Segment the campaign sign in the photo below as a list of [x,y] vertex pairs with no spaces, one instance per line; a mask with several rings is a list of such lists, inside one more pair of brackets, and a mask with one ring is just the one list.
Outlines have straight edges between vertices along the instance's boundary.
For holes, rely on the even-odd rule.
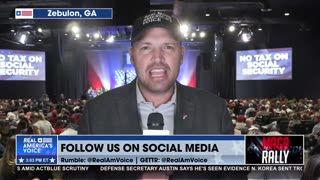
[[32,165],[49,164],[56,165],[57,163],[57,136],[39,136],[35,135],[25,136],[17,135],[16,144],[16,164],[19,165],[23,165],[28,164]]
[[287,136],[246,136],[246,164],[273,164],[282,165],[280,164],[289,165],[303,165],[303,139],[304,141],[303,135],[289,135],[291,136],[285,135]]
[[11,80],[26,81],[45,81],[45,52],[41,51],[32,51],[16,50],[12,50],[0,49],[0,80],[6,80],[13,81]]
[[239,80],[292,80],[292,48],[278,48],[276,49],[264,49],[241,51],[237,51],[236,56],[236,63],[237,61],[236,70],[236,79]]

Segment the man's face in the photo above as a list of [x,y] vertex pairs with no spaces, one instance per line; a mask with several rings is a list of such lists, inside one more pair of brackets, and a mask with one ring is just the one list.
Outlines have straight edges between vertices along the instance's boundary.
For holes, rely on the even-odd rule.
[[166,28],[157,28],[159,27],[146,30],[142,39],[134,43],[133,47],[130,50],[131,59],[136,71],[138,77],[139,83],[139,87],[152,93],[164,93],[171,89],[174,85],[176,79],[178,75],[182,62],[184,50],[181,46],[179,42],[175,40],[171,33]]

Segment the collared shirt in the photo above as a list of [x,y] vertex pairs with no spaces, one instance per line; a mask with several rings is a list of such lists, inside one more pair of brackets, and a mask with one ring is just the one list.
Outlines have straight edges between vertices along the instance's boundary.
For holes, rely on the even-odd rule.
[[162,104],[158,107],[154,107],[152,102],[147,102],[141,93],[137,82],[136,84],[137,104],[140,117],[140,122],[142,130],[146,130],[148,129],[147,125],[148,119],[149,114],[152,113],[157,112],[162,114],[164,119],[164,125],[163,129],[165,130],[169,130],[171,136],[173,134],[174,130],[174,118],[176,103],[176,84],[174,90],[174,94],[172,95],[171,100],[166,103]]

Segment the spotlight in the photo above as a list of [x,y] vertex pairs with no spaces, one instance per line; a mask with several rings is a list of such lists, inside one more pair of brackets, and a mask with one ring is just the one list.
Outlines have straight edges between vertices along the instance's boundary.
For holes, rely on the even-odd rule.
[[210,15],[210,13],[209,9],[207,9],[205,15],[207,17],[211,16]]
[[196,37],[196,33],[194,32],[192,32],[191,34],[191,38],[192,36],[193,38]]
[[95,32],[97,33],[94,33],[94,39],[98,39],[100,37],[100,33],[99,32]]
[[20,37],[19,41],[21,44],[25,44],[27,38],[26,34],[22,34]]
[[243,33],[242,35],[241,33],[241,38],[244,43],[245,41],[245,43],[250,41],[251,37],[249,34],[245,33]]
[[42,31],[42,27],[41,29],[40,27],[36,30],[40,33],[42,33],[43,29]]
[[13,29],[9,30],[13,33],[16,31]]
[[42,40],[40,39],[37,40],[40,42],[42,42]]
[[115,42],[114,41],[115,36],[112,35],[110,36],[106,39],[106,42],[111,43]]
[[204,33],[206,32],[200,32],[199,36],[201,37],[199,38],[204,38],[206,34]]
[[261,12],[263,12],[267,13],[272,11],[272,9],[273,8],[269,7],[269,5],[265,6],[265,7],[261,9],[260,8]]
[[228,29],[229,31],[230,32],[234,32],[236,28],[235,25],[230,25]]
[[291,13],[288,12],[284,13],[284,16],[290,16],[290,14]]
[[89,32],[88,34],[87,32],[86,37],[89,38],[90,36]]
[[262,31],[263,29],[262,28],[258,28],[258,31]]
[[189,32],[189,25],[185,24],[181,24],[180,29],[181,33],[185,33]]
[[250,41],[252,39],[253,35],[252,31],[248,28],[242,28],[240,32],[239,31],[239,35],[242,41],[246,43]]
[[75,33],[75,38],[78,39],[80,38],[80,34],[78,32],[76,35]]
[[78,26],[74,25],[74,27],[73,25],[71,29],[73,33],[79,33],[80,32],[80,28]]
[[188,37],[188,33],[183,33],[183,35],[186,39]]
[[69,34],[65,33],[64,35],[67,36]]

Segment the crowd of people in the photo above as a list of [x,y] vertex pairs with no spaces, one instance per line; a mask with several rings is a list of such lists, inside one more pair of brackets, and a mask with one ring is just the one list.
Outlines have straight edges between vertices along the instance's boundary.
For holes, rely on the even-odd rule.
[[229,112],[230,112],[235,129],[235,134],[246,134],[250,135],[269,134],[273,135],[290,134],[301,134],[305,135],[305,145],[307,150],[313,150],[316,145],[320,143],[320,99],[314,100],[306,98],[302,99],[290,99],[279,97],[280,98],[266,99],[250,99],[252,100],[245,99],[239,100],[237,99],[229,100],[227,104]]
[[[276,98],[254,99],[232,99],[227,102],[228,109],[231,115],[234,127],[235,134],[260,135],[266,134],[271,135],[294,134],[300,134],[304,135],[304,158],[305,170],[302,179],[313,179],[316,177],[320,177],[320,99],[313,100],[308,98],[300,99],[290,99],[282,97]],[[289,173],[282,173],[284,179],[291,179],[296,177],[295,174]],[[276,175],[273,171],[270,175],[263,175],[271,178]]]
[[[288,134],[305,134],[305,147],[306,157],[309,161],[307,166],[316,167],[310,163],[320,164],[320,99],[314,100],[306,98],[302,99],[289,99],[281,97],[280,98],[256,99],[233,99],[227,101],[227,106],[233,121],[235,134],[246,134],[250,135],[269,134],[273,135]],[[0,167],[1,171],[0,175],[6,179],[11,179],[15,174],[15,135],[20,134],[53,134],[76,135],[81,116],[86,100],[77,100],[65,99],[63,95],[58,101],[52,101],[45,95],[40,100],[31,99],[0,100]]]
[[[55,101],[51,101],[45,94],[39,100],[33,99],[0,100],[0,170],[0,179],[16,179],[17,175],[15,172],[15,135],[20,134],[46,134],[48,135],[53,134],[76,135],[80,120],[82,111],[86,100],[77,100],[65,99],[63,95],[61,95],[59,100]],[[30,179],[44,177],[43,179],[49,179],[51,175],[50,173],[30,174],[22,175],[25,179]]]
[[90,87],[87,91],[87,95],[88,99],[92,99],[95,98],[95,97],[100,95],[107,91],[107,89],[106,89],[103,87],[102,87],[99,89],[95,89],[92,87]]

